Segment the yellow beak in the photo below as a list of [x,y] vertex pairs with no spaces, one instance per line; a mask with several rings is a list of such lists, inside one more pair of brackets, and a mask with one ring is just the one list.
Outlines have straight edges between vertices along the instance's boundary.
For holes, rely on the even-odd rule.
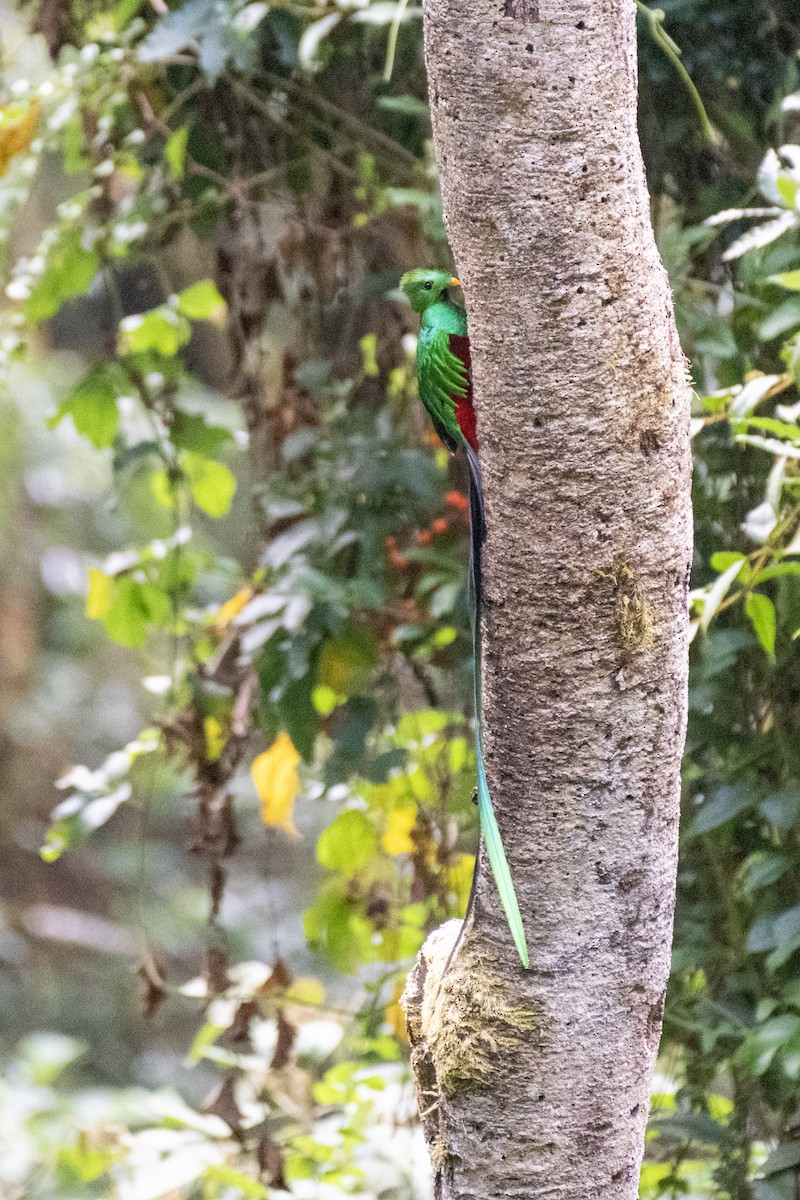
[[456,277],[452,277],[450,281],[450,286],[454,286],[458,287],[462,286],[460,280]]

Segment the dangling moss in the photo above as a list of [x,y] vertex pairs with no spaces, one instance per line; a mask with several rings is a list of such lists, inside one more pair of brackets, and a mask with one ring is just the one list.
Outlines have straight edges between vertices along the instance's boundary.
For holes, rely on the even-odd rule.
[[447,965],[453,941],[447,926],[429,938],[423,951],[427,967],[421,1003],[416,1014],[410,1011],[411,996],[405,996],[410,1029],[416,1032],[434,1069],[439,1093],[447,1097],[487,1082],[494,1070],[498,1056],[507,1052],[537,1032],[541,1024],[529,1005],[512,1004],[507,996],[505,983],[493,970],[491,961],[472,937],[463,942],[452,962]]

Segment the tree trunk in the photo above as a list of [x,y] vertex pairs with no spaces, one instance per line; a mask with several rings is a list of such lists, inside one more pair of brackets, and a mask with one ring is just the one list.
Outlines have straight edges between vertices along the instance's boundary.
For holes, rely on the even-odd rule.
[[482,865],[473,925],[443,976],[456,923],[428,939],[409,982],[406,1003],[420,1103],[435,1171],[437,1197],[630,1200],[636,1197],[651,1074],[658,1046],[670,955],[687,674],[686,592],[691,543],[688,381],[666,278],[655,249],[636,125],[635,7],[628,0],[425,0],[426,49],[435,137],[448,230],[467,299],[488,519],[485,559],[484,698],[489,779],[527,930],[532,969],[522,973],[486,865]]

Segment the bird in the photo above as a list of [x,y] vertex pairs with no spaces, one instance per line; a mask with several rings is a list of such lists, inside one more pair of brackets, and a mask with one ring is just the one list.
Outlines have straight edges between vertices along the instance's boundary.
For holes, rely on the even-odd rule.
[[[465,309],[453,300],[450,289],[461,286],[459,279],[445,270],[414,269],[401,276],[400,287],[421,320],[416,355],[416,370],[419,395],[443,444],[453,454],[464,451],[469,467],[470,533],[469,597],[474,661],[473,676],[477,800],[481,831],[505,916],[522,964],[527,969],[529,961],[525,932],[511,873],[493,807],[485,769],[480,675],[482,582],[481,557],[486,534],[486,525],[472,380],[470,346]],[[471,894],[467,916],[473,903]]]

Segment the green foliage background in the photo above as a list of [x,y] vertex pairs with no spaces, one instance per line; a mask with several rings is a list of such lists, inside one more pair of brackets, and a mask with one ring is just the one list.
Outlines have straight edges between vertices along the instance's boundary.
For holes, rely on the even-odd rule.
[[[404,975],[427,931],[465,906],[476,836],[468,728],[469,638],[463,586],[466,546],[465,481],[429,433],[415,397],[413,320],[395,289],[400,272],[420,263],[449,265],[432,158],[417,6],[380,0],[134,0],[42,3],[0,10],[5,102],[0,113],[0,215],[6,286],[0,329],[3,375],[0,508],[0,696],[4,839],[0,926],[0,1043],[8,1068],[0,1093],[0,1188],[20,1197],[268,1196],[288,1185],[297,1196],[427,1197],[430,1189],[396,1001]],[[677,43],[715,131],[709,141],[688,90],[642,20],[640,121],[656,228],[696,386],[692,685],[675,955],[641,1194],[790,1200],[800,1175],[799,689],[800,460],[800,32],[791,1],[671,0],[659,21]]]

